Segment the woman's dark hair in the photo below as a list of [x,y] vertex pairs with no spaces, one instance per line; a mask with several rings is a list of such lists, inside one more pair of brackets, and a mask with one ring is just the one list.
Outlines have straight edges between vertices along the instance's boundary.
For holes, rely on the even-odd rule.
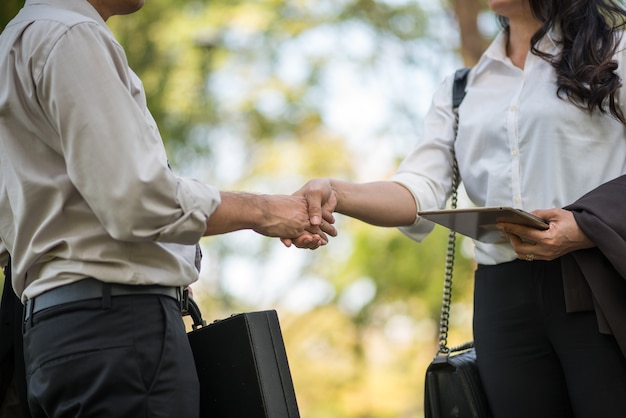
[[[537,19],[542,22],[542,26],[531,39],[531,52],[551,63],[555,69],[557,77],[557,95],[564,95],[575,105],[591,113],[596,109],[603,113],[609,113],[622,123],[626,125],[626,119],[617,102],[617,91],[622,85],[622,81],[615,71],[619,64],[613,59],[621,37],[621,32],[626,20],[626,11],[622,0],[528,0],[531,10]],[[537,46],[542,37],[552,30],[556,28],[556,33],[560,35],[562,50],[557,56],[539,50]],[[507,30],[508,24],[507,19],[500,18],[500,22]]]

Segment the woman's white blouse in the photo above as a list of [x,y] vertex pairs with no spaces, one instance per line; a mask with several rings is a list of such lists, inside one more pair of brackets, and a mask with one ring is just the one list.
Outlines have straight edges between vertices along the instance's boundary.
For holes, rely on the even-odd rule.
[[[460,118],[458,136],[455,143],[451,103],[452,77],[448,77],[437,90],[425,120],[424,134],[415,148],[401,164],[392,179],[408,188],[416,199],[418,210],[442,209],[451,193],[451,149],[455,148],[462,180],[472,204],[478,206],[514,206],[528,211],[566,206],[597,186],[626,173],[626,127],[610,116],[596,111],[592,115],[576,107],[568,100],[557,97],[555,73],[552,66],[540,57],[528,53],[524,69],[514,66],[505,53],[506,34],[500,33],[469,75],[466,96],[459,110]],[[513,260],[517,257],[508,243],[490,244],[476,242],[475,260],[481,264],[495,264]],[[420,241],[433,229],[433,223],[417,217],[414,225],[400,229],[413,239]],[[626,79],[623,39],[615,59],[619,62],[618,72],[622,79]],[[541,50],[552,53],[559,52],[552,35],[545,38],[540,45]],[[619,106],[625,110],[626,92],[621,88]]]

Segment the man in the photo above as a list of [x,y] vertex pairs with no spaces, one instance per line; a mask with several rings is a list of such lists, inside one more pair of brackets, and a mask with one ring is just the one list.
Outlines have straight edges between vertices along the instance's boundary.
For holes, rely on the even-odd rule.
[[146,106],[143,86],[128,66],[125,55],[104,22],[111,16],[131,13],[142,7],[143,0],[29,0],[0,36],[0,240],[12,257],[13,289],[24,304],[24,347],[30,412],[33,416],[162,417],[197,416],[198,394],[197,379],[180,312],[180,290],[197,279],[196,246],[200,237],[249,228],[266,236],[294,238],[305,234],[310,249],[326,243],[326,233],[334,234],[333,226],[310,225],[305,198],[221,192],[194,179],[177,177],[169,168],[159,132]]

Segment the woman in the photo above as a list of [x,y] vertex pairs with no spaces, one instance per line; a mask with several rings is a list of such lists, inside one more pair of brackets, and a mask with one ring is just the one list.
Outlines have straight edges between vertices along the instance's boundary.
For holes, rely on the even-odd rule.
[[[626,16],[622,3],[616,0],[487,0],[490,8],[498,15],[504,28],[471,71],[465,98],[459,110],[458,138],[455,143],[451,105],[452,78],[448,78],[434,95],[432,106],[426,118],[424,134],[414,151],[404,160],[390,181],[357,184],[327,179],[312,180],[296,193],[308,199],[313,223],[333,222],[333,211],[379,226],[399,226],[402,231],[419,242],[433,228],[431,223],[416,217],[416,211],[442,208],[451,193],[451,163],[456,153],[462,180],[472,202],[478,206],[512,206],[525,209],[550,222],[550,229],[543,231],[510,224],[498,224],[507,240],[494,244],[476,243],[474,335],[481,375],[495,418],[613,417],[626,412],[626,360],[614,336],[600,332],[593,298],[588,288],[583,302],[570,306],[573,290],[563,284],[569,274],[561,263],[565,257],[597,246],[580,228],[572,212],[562,208],[601,185],[626,173],[626,121],[622,110],[626,102],[626,90],[619,88],[626,77],[626,44],[619,29]],[[307,246],[306,241],[294,240],[296,246]]]

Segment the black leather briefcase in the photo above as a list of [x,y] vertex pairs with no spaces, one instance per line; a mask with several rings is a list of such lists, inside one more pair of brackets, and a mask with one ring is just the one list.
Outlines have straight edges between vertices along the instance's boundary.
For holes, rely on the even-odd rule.
[[298,418],[299,412],[283,339],[276,310],[263,311],[238,314],[196,329],[187,333],[193,353],[200,383],[201,398],[200,417],[231,418]]

